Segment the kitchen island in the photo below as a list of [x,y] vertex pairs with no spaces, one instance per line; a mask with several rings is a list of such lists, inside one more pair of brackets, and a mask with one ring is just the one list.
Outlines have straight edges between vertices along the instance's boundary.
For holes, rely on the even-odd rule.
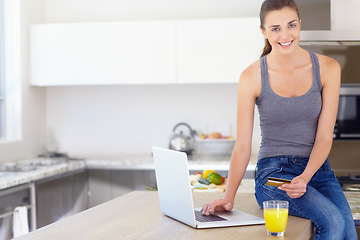
[[[54,240],[73,239],[158,239],[233,239],[241,237],[241,239],[263,240],[267,238],[265,225],[261,225],[234,227],[206,229],[194,229],[162,214],[159,206],[158,193],[150,191],[135,191],[102,204],[39,229],[16,239],[17,240],[35,240],[50,239]],[[289,216],[287,230],[284,239],[310,239],[312,232],[312,225],[310,221],[305,219]],[[244,193],[238,193],[236,199],[235,208],[260,217],[263,215],[261,208],[257,205],[254,194]],[[205,203],[214,199],[221,197],[224,193],[197,193],[193,193],[195,207],[200,207]]]

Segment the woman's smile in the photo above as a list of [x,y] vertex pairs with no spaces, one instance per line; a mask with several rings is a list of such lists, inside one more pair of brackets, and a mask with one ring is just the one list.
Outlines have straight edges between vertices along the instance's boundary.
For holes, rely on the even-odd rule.
[[290,45],[294,40],[292,40],[288,42],[279,42],[278,41],[279,45],[284,46],[285,46],[285,47]]

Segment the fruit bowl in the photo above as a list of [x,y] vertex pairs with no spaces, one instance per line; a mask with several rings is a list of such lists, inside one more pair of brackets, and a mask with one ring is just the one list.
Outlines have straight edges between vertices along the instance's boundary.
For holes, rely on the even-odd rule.
[[196,141],[200,151],[207,151],[205,152],[210,154],[225,155],[231,155],[235,144],[235,140],[233,139],[228,138],[212,139],[206,139],[196,138]]

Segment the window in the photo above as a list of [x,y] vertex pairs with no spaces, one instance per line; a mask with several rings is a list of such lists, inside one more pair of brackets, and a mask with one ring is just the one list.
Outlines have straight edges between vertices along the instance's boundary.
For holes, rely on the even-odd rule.
[[21,35],[20,0],[0,0],[0,71],[0,142],[4,142],[17,141],[21,139],[22,128],[21,125],[21,85]]
[[3,138],[5,133],[4,132],[4,128],[5,124],[4,123],[5,119],[4,110],[4,19],[3,2],[4,1],[0,0],[0,17],[1,15],[0,22],[0,138]]

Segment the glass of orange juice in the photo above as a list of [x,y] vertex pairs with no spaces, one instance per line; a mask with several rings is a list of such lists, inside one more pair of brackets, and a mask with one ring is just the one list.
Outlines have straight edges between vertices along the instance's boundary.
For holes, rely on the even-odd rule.
[[284,235],[286,228],[288,216],[288,207],[289,205],[287,201],[273,200],[269,200],[271,201],[264,201],[263,203],[264,217],[268,235],[273,236],[284,236]]

